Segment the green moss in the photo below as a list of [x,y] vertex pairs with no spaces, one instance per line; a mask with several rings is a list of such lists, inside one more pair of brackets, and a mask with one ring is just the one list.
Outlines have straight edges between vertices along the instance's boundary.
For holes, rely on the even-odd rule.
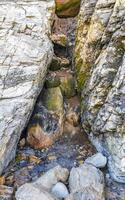
[[61,91],[59,87],[54,87],[56,88],[50,88],[46,89],[43,95],[43,104],[48,110],[53,111],[58,111],[62,109],[63,107],[63,97],[61,93]]

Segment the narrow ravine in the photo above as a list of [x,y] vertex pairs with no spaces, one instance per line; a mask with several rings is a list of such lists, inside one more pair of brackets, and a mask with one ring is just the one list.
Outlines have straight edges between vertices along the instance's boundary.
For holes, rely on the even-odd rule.
[[[5,185],[13,187],[16,189],[24,183],[36,180],[42,173],[47,171],[52,168],[58,164],[69,169],[73,167],[78,166],[83,163],[86,158],[92,155],[96,152],[95,149],[88,140],[87,136],[86,136],[81,127],[80,120],[80,98],[77,93],[77,89],[75,77],[75,73],[73,63],[73,50],[75,39],[75,33],[76,19],[72,18],[68,19],[60,19],[55,16],[55,21],[53,27],[53,32],[51,37],[54,47],[54,55],[52,63],[49,68],[44,87],[39,97],[37,102],[32,116],[27,129],[23,132],[20,140],[18,146],[16,157],[10,164],[7,168],[3,174]],[[58,125],[53,120],[52,115],[57,114],[58,108],[62,105],[58,105],[59,101],[63,102],[63,111],[59,111],[59,115],[61,122],[57,121],[57,123],[61,123],[60,126],[63,126],[63,131],[60,130],[57,134],[57,138],[53,139],[53,144],[46,147],[48,140],[41,140],[42,144],[37,141],[35,144],[35,139],[39,138],[32,138],[31,135],[28,138],[28,129],[30,129],[30,134],[34,128],[37,133],[37,125],[41,126],[38,118],[35,118],[36,114],[39,115],[43,115],[44,126],[51,126]],[[53,105],[57,109],[52,113],[46,109],[46,104],[48,107],[48,102],[51,98],[52,102],[49,102],[49,106],[53,109]],[[60,90],[62,95],[60,100],[60,95],[58,95],[58,90]],[[41,112],[41,101],[44,105]],[[48,120],[47,117],[51,117]],[[37,137],[36,135],[33,137]]]
[[[87,136],[81,126],[81,107],[80,96],[77,89],[76,76],[75,72],[74,59],[75,34],[77,18],[59,19],[56,15],[55,18],[52,29],[52,33],[50,37],[52,41],[54,49],[54,54],[52,62],[48,69],[43,88],[38,98],[31,117],[27,126],[22,133],[18,146],[16,154],[16,157],[4,171],[0,179],[0,184],[13,188],[15,192],[21,185],[37,180],[44,173],[58,165],[66,168],[70,171],[74,167],[79,167],[89,157],[93,155],[97,152],[93,145],[89,141]],[[106,200],[121,200],[121,197],[124,196],[125,186],[116,182],[112,181],[106,167],[100,170],[102,171],[105,177],[105,192]],[[68,187],[68,181],[64,184]]]

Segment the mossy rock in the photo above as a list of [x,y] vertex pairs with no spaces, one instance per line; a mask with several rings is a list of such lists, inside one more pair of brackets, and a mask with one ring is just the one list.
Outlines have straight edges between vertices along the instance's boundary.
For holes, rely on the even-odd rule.
[[49,75],[46,77],[45,86],[46,88],[50,88],[57,87],[61,84],[60,79],[59,77],[51,75]]
[[56,14],[59,15],[57,16],[62,18],[63,16],[64,18],[69,17],[73,17],[77,16],[78,12],[79,12],[81,0],[55,0],[56,2]]
[[73,76],[62,76],[64,77],[60,77],[61,85],[60,86],[63,96],[67,97],[65,98],[70,98],[74,96],[75,96],[76,92],[76,87],[75,80]]
[[43,96],[43,104],[48,110],[53,111],[58,111],[63,110],[63,97],[61,92],[60,87],[56,87],[52,88],[49,88],[44,91]]
[[56,71],[61,69],[62,68],[69,68],[70,64],[70,60],[66,58],[61,58],[55,55],[54,54],[52,61],[52,62],[49,69],[52,71]]
[[57,45],[59,45],[63,47],[66,47],[68,43],[68,40],[66,35],[64,34],[60,34],[56,35],[58,34],[53,34],[51,37],[52,42]]

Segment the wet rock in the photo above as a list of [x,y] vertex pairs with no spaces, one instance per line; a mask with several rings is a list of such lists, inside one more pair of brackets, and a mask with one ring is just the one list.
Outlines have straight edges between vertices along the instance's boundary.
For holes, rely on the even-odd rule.
[[108,165],[110,173],[113,179],[118,182],[125,183],[125,136],[124,138],[125,126],[124,120],[125,114],[125,86],[125,78],[124,80],[125,72],[125,58],[124,54],[125,48],[125,41],[123,38],[125,26],[124,24],[125,10],[125,5],[124,1],[115,0],[107,1],[93,0],[91,1],[86,1],[82,3],[78,23],[78,29],[76,43],[76,52],[75,56],[77,72],[78,82],[79,87],[82,94],[82,126],[89,136],[89,137],[92,142],[96,147],[99,152],[105,152],[105,155],[108,155]]
[[0,199],[3,200],[12,200],[13,198],[13,188],[5,186],[0,185]]
[[0,175],[3,170],[8,164],[15,156],[16,148],[22,131],[26,125],[33,110],[34,105],[43,85],[44,80],[46,75],[47,69],[51,62],[53,55],[53,47],[51,42],[49,38],[51,31],[52,15],[54,12],[55,5],[54,0],[50,1],[22,1],[13,1],[13,3],[9,3],[8,1],[1,1],[0,12],[1,13],[0,22],[1,31],[0,36],[0,104]]
[[98,153],[90,157],[88,157],[85,161],[85,163],[89,164],[93,164],[92,165],[98,168],[102,168],[106,166],[107,162],[107,158],[104,156],[102,155],[104,154]]
[[42,100],[36,106],[34,110],[33,117],[32,115],[31,121],[29,124],[27,140],[30,145],[36,149],[42,149],[52,145],[55,141],[58,138],[62,135],[63,131],[63,98],[59,87],[54,87],[56,88],[51,88],[45,89],[44,93],[42,95]]
[[60,78],[61,83],[60,86],[63,96],[67,98],[71,98],[71,97],[75,96],[76,92],[76,83],[74,78],[70,70],[61,70],[57,72],[56,71],[56,75]]
[[57,197],[57,198],[62,199],[66,198],[69,194],[67,187],[63,184],[63,183],[59,182],[52,188],[52,194]]
[[17,190],[16,195],[15,195],[17,200],[27,200],[25,199],[34,200],[38,199],[41,200],[56,200],[57,198],[52,196],[49,192],[51,192],[52,187],[58,182],[60,181],[65,182],[67,180],[69,173],[67,169],[63,168],[60,166],[56,166],[56,167],[52,169],[47,172],[36,181],[32,183],[27,183],[22,186]]
[[76,200],[80,200],[80,199],[84,200],[88,199],[95,200],[103,200],[105,199],[104,194],[104,178],[102,172],[93,166],[92,165],[84,164],[77,168],[72,168],[72,169],[70,173],[69,182],[69,186],[71,194],[70,198],[68,199]]
[[56,56],[53,56],[52,62],[49,68],[51,71],[56,71],[61,69],[62,68],[68,68],[70,66],[70,62],[68,58],[60,57],[59,57],[55,55]]
[[50,111],[55,111],[56,113],[64,111],[63,110],[63,97],[61,93],[61,91],[59,87],[54,87],[56,88],[49,88],[43,92],[45,93],[41,94],[43,95],[42,102],[43,100],[43,105]]
[[41,159],[33,155],[30,155],[29,158],[29,162],[39,164],[41,161]]
[[56,35],[58,34],[53,34],[51,37],[52,42],[57,45],[59,45],[63,47],[66,47],[68,42],[67,37],[65,34],[60,34]]
[[45,86],[46,88],[50,88],[57,87],[61,84],[59,76],[58,78],[55,73],[53,73],[49,74],[46,78]]
[[60,17],[66,17],[64,18],[69,17],[75,17],[78,13],[80,8],[80,4],[81,0],[56,0],[56,14]]

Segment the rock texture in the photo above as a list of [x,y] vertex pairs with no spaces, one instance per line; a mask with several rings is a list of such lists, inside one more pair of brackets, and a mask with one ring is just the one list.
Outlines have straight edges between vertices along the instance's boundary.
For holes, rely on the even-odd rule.
[[66,200],[88,200],[86,199],[93,200],[103,200],[105,199],[104,194],[104,178],[102,172],[93,166],[88,164],[84,164],[77,168],[72,168],[71,172],[70,173],[69,181],[70,195]]
[[50,33],[51,27],[51,16],[54,11],[54,1],[35,1],[33,0],[29,2],[28,0],[16,1],[4,1],[4,0],[0,2],[0,59],[0,174],[3,170],[5,166],[6,167],[15,154],[16,147],[22,130],[26,124],[28,119],[30,116],[33,109],[33,106],[41,90],[43,82],[47,69],[47,68],[51,61],[53,53],[52,45],[48,37]]
[[57,200],[57,198],[51,194],[51,191],[54,185],[58,183],[60,181],[65,182],[67,180],[69,173],[67,169],[63,168],[60,166],[56,166],[56,167],[52,169],[47,172],[42,176],[34,182],[32,183],[27,183],[21,186],[17,191],[15,196],[16,198],[16,200],[37,200],[35,199],[42,200]]
[[125,1],[123,0],[83,0],[82,3],[78,23],[76,47],[75,52],[76,52],[75,56],[78,85],[79,90],[82,91],[82,124],[84,129],[88,134],[90,139],[100,152],[103,152],[108,158],[108,163],[111,176],[117,181],[125,183],[125,113]]

